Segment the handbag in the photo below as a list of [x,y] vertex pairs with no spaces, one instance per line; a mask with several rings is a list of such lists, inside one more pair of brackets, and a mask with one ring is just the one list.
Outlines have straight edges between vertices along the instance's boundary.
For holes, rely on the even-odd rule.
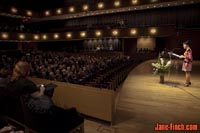
[[47,95],[43,95],[39,97],[30,97],[27,104],[28,109],[33,113],[38,114],[44,114],[48,113],[53,105],[54,105],[53,102],[50,97],[46,96]]

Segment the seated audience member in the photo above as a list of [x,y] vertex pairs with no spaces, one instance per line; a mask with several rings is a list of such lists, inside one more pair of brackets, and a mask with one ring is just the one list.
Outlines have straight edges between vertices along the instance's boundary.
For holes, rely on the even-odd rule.
[[[32,128],[40,133],[53,133],[57,132],[61,133],[65,133],[69,131],[78,125],[79,125],[84,121],[82,117],[81,118],[75,108],[67,109],[63,109],[52,104],[54,103],[49,102],[47,97],[45,95],[44,97],[45,87],[40,87],[40,89],[38,89],[36,85],[26,77],[29,75],[30,66],[27,62],[19,61],[15,66],[13,70],[13,74],[5,90],[6,96],[6,106],[6,114],[4,111],[4,115],[7,115],[25,124],[29,124],[26,126],[32,126],[29,128]],[[21,103],[21,97],[26,96],[29,98],[24,101],[28,101],[28,103],[25,102],[25,103],[27,110],[25,111],[29,111],[29,115],[31,115],[31,120],[28,121],[32,123],[25,123],[27,122],[24,118],[24,114]],[[31,107],[35,107],[35,109],[30,107],[29,108],[30,102],[31,101],[32,103],[36,103],[40,106],[37,106],[36,104]],[[44,105],[46,103],[50,105],[47,105],[41,106],[43,104],[38,102],[42,101]],[[43,112],[43,108],[47,109]],[[42,109],[38,110],[38,108],[42,108]],[[42,110],[42,114],[40,111]],[[33,101],[36,100],[38,101]]]
[[45,88],[43,87],[42,86],[39,90],[34,83],[27,78],[30,69],[30,65],[26,62],[19,61],[15,66],[13,70],[13,74],[11,78],[8,82],[7,87],[5,91],[7,106],[5,107],[7,111],[7,115],[11,115],[13,117],[19,120],[21,119],[19,115],[17,115],[21,113],[19,108],[20,108],[21,103],[20,98],[23,95],[29,95],[32,97],[38,97],[43,95],[44,93]]

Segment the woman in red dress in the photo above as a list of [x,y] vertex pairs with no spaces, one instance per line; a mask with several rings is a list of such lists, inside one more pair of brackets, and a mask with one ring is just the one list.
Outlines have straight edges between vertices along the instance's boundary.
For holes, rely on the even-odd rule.
[[190,84],[191,86],[190,76],[191,78],[191,73],[190,73],[192,70],[192,62],[193,58],[192,55],[192,51],[189,45],[190,43],[190,41],[187,41],[183,43],[183,47],[185,50],[184,55],[179,56],[184,59],[182,67],[182,71],[186,72],[185,73],[185,81],[186,79],[185,85],[187,88]]

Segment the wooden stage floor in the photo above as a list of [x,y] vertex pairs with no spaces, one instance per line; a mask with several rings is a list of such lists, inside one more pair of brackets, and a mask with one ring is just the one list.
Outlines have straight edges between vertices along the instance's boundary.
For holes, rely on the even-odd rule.
[[[166,84],[159,84],[159,77],[152,74],[153,69],[152,68],[151,63],[157,60],[151,60],[141,64],[134,68],[125,81],[122,86],[120,90],[116,109],[115,122],[113,128],[117,129],[113,132],[120,133],[144,133],[159,132],[154,130],[154,128],[157,123],[164,124],[198,124],[198,131],[195,132],[200,132],[200,61],[193,61],[192,81],[192,85],[189,87],[184,87],[184,72],[181,71],[181,61],[174,61],[170,73],[165,76]],[[178,65],[178,70],[175,69],[175,63],[179,64]],[[180,132],[186,132],[185,130]],[[166,132],[165,130],[161,132]],[[171,130],[167,132],[172,132]]]

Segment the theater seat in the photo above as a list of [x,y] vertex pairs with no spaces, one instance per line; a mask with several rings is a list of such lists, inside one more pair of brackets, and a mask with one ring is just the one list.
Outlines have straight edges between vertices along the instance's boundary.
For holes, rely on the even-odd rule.
[[9,125],[16,129],[18,129],[22,131],[24,131],[24,133],[38,133],[32,129],[29,128],[29,127],[22,123],[10,117],[6,116],[1,116],[1,118],[0,119],[4,121]]
[[[36,131],[40,133],[53,133],[57,132],[62,133],[72,133],[76,131],[77,132],[84,133],[84,119],[81,115],[80,117],[79,113],[75,111],[77,110],[75,108],[67,110],[64,109],[56,106],[52,109],[58,113],[56,115],[42,114],[35,114],[31,112],[30,111],[27,107],[26,104],[27,101],[26,96],[21,96],[21,101],[23,116],[24,122],[27,126]],[[72,117],[68,118],[70,117],[68,116],[74,116]],[[63,119],[66,118],[68,119]]]

